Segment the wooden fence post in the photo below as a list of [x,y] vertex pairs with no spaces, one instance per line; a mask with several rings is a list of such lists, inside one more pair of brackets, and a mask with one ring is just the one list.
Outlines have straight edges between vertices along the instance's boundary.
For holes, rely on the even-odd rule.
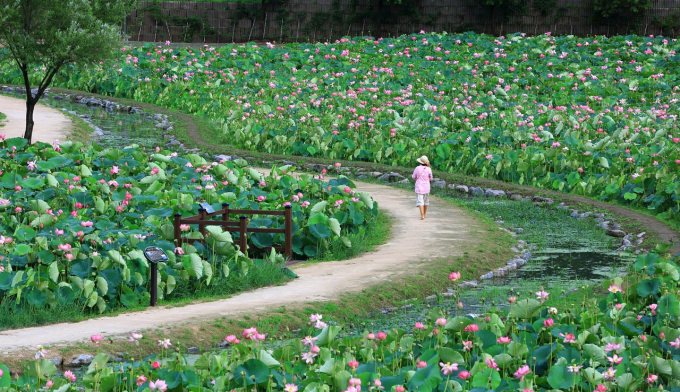
[[181,218],[182,214],[181,213],[177,213],[175,214],[174,215],[174,237],[175,243],[177,247],[181,247]]
[[[203,208],[199,208],[199,220],[204,221],[202,220],[206,220],[207,214],[205,209]],[[204,239],[206,234],[205,225],[199,223],[199,231],[202,235]]]
[[285,254],[288,260],[292,260],[292,229],[293,231],[292,224],[292,209],[290,205],[286,205],[285,208],[285,227],[284,240]]
[[240,216],[239,234],[240,234],[239,242],[239,246],[242,253],[247,256],[247,217],[245,216]]
[[[229,211],[230,207],[229,203],[222,203],[223,210],[222,219],[223,222],[229,222],[230,220],[229,215]],[[222,227],[223,230],[227,230],[228,226],[227,227],[226,225]]]

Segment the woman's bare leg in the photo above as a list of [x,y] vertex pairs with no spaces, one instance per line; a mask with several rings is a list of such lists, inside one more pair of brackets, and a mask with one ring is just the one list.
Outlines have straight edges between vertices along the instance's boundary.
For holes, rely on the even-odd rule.
[[426,205],[422,206],[424,207],[423,210],[423,214],[422,212],[423,217],[426,217],[428,206]]
[[423,220],[425,217],[425,206],[421,205],[419,207],[421,216],[421,220]]

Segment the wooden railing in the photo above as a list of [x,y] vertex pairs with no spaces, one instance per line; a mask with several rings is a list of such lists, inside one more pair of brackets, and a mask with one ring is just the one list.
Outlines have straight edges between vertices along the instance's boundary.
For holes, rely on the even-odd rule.
[[[181,236],[181,224],[195,224],[199,226],[199,231],[205,238],[206,232],[206,225],[221,226],[224,231],[239,233],[239,245],[241,252],[247,255],[247,233],[271,233],[275,234],[280,233],[284,234],[284,247],[267,247],[262,250],[269,250],[273,249],[279,252],[283,252],[288,260],[292,260],[292,210],[290,206],[286,206],[283,211],[277,210],[258,210],[230,209],[229,203],[222,203],[223,208],[212,213],[207,213],[205,208],[199,208],[199,214],[194,216],[183,218],[180,212],[174,215],[174,239],[177,246],[181,246],[182,243],[197,242],[205,243],[205,239],[192,239]],[[247,226],[248,215],[257,215],[284,216],[285,225],[283,229],[255,228],[251,228]],[[240,215],[238,221],[230,221],[230,214]],[[208,217],[216,216],[221,214],[221,220],[207,220]]]

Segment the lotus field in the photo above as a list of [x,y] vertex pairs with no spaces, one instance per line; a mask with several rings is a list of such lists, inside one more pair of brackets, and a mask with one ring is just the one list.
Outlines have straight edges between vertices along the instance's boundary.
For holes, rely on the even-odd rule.
[[[494,311],[476,317],[445,315],[436,310],[406,330],[366,330],[359,336],[341,335],[342,327],[316,314],[310,316],[309,337],[279,343],[274,350],[267,343],[268,337],[253,328],[246,328],[240,336],[229,335],[225,338],[231,350],[204,354],[190,364],[172,345],[173,339],[158,340],[163,353],[127,363],[106,365],[110,358],[105,352],[98,355],[81,378],[68,371],[61,375],[50,360],[40,359],[48,353],[41,347],[21,378],[10,380],[7,370],[0,381],[0,386],[10,386],[18,390],[75,390],[79,387],[101,391],[225,391],[322,391],[337,392],[384,391],[388,392],[507,391],[676,391],[680,386],[680,334],[677,315],[680,307],[676,294],[680,273],[675,263],[651,254],[638,257],[635,267],[639,274],[632,280],[614,279],[605,283],[606,292],[568,310],[545,306],[552,294],[542,290],[522,298],[510,297],[511,305],[507,317]],[[135,351],[134,342],[145,337],[134,332],[130,337],[131,351]],[[92,335],[93,344],[99,345],[103,335]]]
[[[254,263],[235,247],[231,235],[217,226],[208,226],[204,245],[193,241],[180,247],[174,245],[172,217],[176,212],[195,216],[200,201],[211,203],[217,211],[225,201],[235,208],[273,210],[292,205],[293,227],[293,251],[300,258],[314,256],[332,241],[341,241],[347,246],[352,246],[347,234],[363,232],[377,211],[377,206],[367,193],[354,192],[352,183],[343,177],[325,182],[321,176],[302,176],[298,179],[286,173],[290,167],[273,168],[272,176],[266,177],[246,165],[246,161],[210,162],[195,153],[184,156],[157,148],[154,152],[132,147],[119,150],[68,142],[52,145],[41,143],[29,145],[22,138],[6,139],[0,136],[0,298],[14,310],[26,305],[37,307],[76,304],[99,312],[119,306],[133,307],[148,300],[150,268],[141,250],[150,245],[162,247],[170,258],[169,263],[159,263],[159,298],[170,296],[177,285],[187,288],[210,285],[214,280],[232,276],[243,277]],[[250,252],[275,244],[282,245],[283,234],[254,233],[249,236]],[[283,228],[283,219],[255,218],[248,223],[252,227]],[[182,234],[191,239],[203,238],[194,225],[181,225]]]
[[[499,38],[469,33],[461,35],[417,34],[391,39],[352,38],[324,44],[258,45],[229,45],[219,48],[183,49],[151,45],[122,47],[119,58],[112,63],[98,64],[86,70],[67,69],[56,79],[56,85],[148,102],[208,117],[218,125],[222,143],[257,151],[411,166],[422,153],[430,156],[437,169],[569,192],[648,207],[670,219],[678,219],[678,177],[680,131],[677,126],[680,92],[680,42],[664,37],[617,36],[592,38],[512,35]],[[11,66],[9,52],[0,52],[0,82],[21,84],[20,71]]]

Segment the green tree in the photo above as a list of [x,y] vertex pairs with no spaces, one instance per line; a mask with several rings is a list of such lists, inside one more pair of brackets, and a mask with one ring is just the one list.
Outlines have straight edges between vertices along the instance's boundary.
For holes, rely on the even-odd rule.
[[[66,64],[77,66],[102,61],[112,56],[119,47],[121,40],[120,24],[133,4],[135,0],[0,0],[0,38],[8,49],[16,65],[23,75],[26,91],[26,125],[24,138],[31,142],[34,127],[33,114],[35,106],[54,77]],[[37,91],[32,91],[32,86],[36,87]]]
[[652,0],[595,0],[593,4],[596,18],[597,17],[604,19],[635,18],[642,15],[646,9],[652,8]]

